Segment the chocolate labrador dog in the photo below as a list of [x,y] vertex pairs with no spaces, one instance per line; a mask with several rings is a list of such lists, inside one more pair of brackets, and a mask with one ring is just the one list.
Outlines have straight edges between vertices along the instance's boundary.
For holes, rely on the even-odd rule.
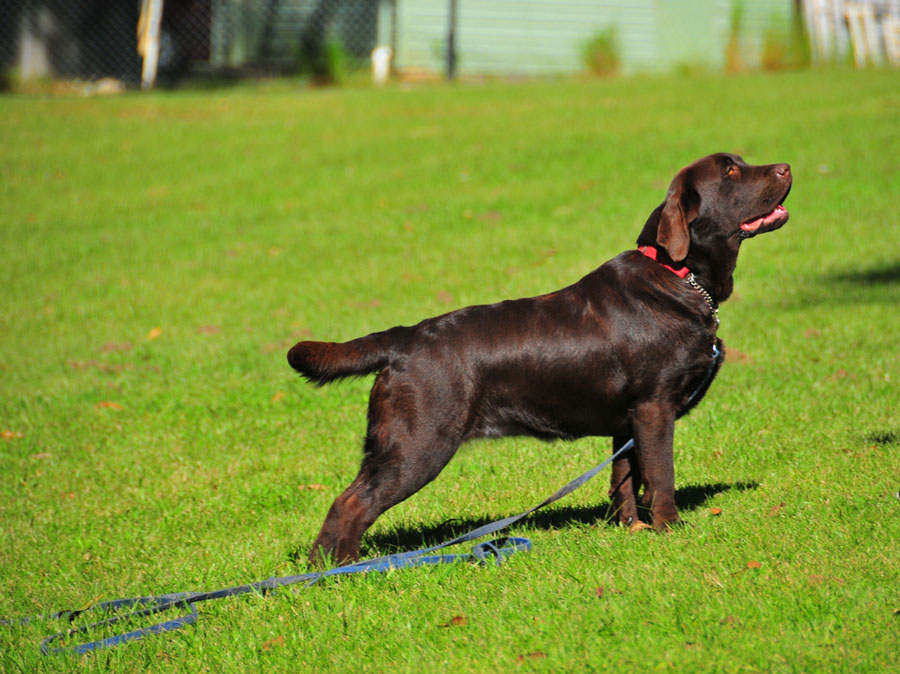
[[304,341],[289,349],[288,364],[318,386],[342,377],[378,373],[370,394],[363,463],[357,477],[332,505],[311,552],[312,562],[357,560],[362,535],[384,511],[414,494],[437,476],[463,442],[476,438],[525,435],[546,439],[612,436],[614,450],[633,437],[636,446],[614,462],[610,495],[619,522],[638,523],[638,494],[658,531],[679,521],[674,495],[673,438],[675,421],[699,402],[721,364],[725,350],[716,335],[718,304],[730,296],[741,241],[781,227],[789,218],[782,204],[792,185],[789,164],[751,166],[734,154],[718,153],[700,159],[677,173],[662,203],[652,212],[637,240],[639,249],[623,252],[569,287],[546,295],[460,309],[409,327],[396,327],[343,343]]

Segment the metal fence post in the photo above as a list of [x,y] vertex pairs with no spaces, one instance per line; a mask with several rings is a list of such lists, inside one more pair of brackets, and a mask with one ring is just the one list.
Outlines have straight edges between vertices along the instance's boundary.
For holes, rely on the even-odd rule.
[[451,81],[456,78],[457,61],[456,44],[457,12],[457,0],[449,0],[448,25],[446,63],[446,78]]

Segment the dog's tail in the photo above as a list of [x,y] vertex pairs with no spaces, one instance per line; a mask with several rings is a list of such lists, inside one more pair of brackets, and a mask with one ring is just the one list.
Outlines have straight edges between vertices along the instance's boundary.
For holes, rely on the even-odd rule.
[[288,351],[287,360],[291,367],[316,385],[321,386],[336,379],[351,376],[360,376],[378,371],[388,365],[395,348],[405,340],[409,333],[409,328],[398,327],[385,331],[375,333],[343,343],[308,341],[299,342]]

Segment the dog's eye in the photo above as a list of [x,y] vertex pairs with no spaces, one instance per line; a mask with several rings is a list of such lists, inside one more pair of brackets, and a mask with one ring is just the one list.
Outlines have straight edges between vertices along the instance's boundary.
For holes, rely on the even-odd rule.
[[732,176],[736,174],[738,169],[734,166],[730,166],[726,171],[725,175],[728,176]]

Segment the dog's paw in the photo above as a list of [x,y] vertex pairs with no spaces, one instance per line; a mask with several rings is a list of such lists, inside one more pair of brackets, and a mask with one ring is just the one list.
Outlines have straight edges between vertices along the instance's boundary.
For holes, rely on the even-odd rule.
[[679,517],[679,518],[672,520],[668,520],[656,523],[654,523],[653,528],[659,533],[670,533],[687,528],[687,523]]

